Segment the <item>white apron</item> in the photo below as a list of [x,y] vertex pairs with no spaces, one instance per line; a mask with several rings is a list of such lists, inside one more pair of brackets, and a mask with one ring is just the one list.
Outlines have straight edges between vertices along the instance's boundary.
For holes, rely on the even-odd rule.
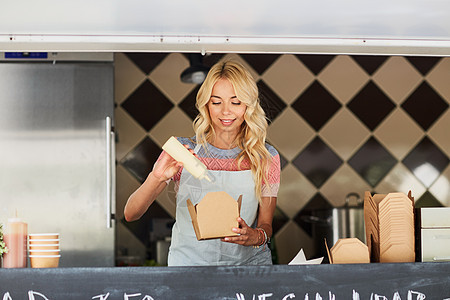
[[207,192],[224,191],[228,193],[236,200],[242,195],[242,201],[240,215],[245,221],[247,225],[254,227],[256,223],[258,205],[258,201],[255,195],[253,178],[251,170],[241,171],[210,171],[216,180],[213,184],[205,180],[199,180],[195,178],[188,172],[183,169],[180,180],[179,190],[177,196],[176,221],[172,230],[172,239],[168,257],[168,266],[177,266],[216,265],[268,265],[272,264],[271,253],[267,245],[262,247],[256,248],[223,242],[219,239],[204,240],[198,241],[195,234],[186,201],[190,199],[194,205],[198,203],[205,196]]

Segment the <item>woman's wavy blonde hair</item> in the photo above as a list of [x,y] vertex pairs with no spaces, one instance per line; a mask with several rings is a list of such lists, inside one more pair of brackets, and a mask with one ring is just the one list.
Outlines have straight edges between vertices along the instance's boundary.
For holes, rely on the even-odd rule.
[[236,137],[233,144],[238,146],[242,150],[237,159],[237,163],[239,170],[244,159],[248,159],[255,182],[255,192],[258,200],[261,198],[261,190],[263,181],[268,188],[268,174],[271,156],[265,145],[266,139],[266,134],[268,125],[265,113],[260,104],[258,89],[255,81],[250,73],[244,66],[237,62],[229,61],[216,63],[210,70],[197,95],[196,104],[199,113],[193,123],[197,143],[201,144],[207,150],[206,144],[215,140],[216,136],[209,113],[208,106],[213,88],[218,80],[224,78],[228,79],[233,86],[238,100],[247,106],[244,116],[244,121],[241,126],[241,130]]

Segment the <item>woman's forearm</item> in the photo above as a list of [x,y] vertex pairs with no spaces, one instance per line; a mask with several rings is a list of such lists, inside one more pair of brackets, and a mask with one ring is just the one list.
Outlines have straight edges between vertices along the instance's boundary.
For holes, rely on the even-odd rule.
[[124,216],[127,221],[134,221],[139,219],[146,212],[149,207],[163,190],[167,186],[166,182],[159,179],[151,172],[147,177],[145,181],[129,198],[126,204],[124,211]]

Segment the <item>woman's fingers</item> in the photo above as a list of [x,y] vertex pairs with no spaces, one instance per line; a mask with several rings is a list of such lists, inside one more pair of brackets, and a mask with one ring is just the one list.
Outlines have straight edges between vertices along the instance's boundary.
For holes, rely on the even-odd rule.
[[253,245],[253,241],[255,236],[255,229],[249,227],[243,219],[239,217],[237,220],[239,225],[239,227],[234,227],[233,226],[232,231],[240,235],[236,236],[232,236],[223,238],[222,241],[227,242],[243,245],[250,246],[248,245]]
[[162,180],[167,180],[171,178],[178,172],[180,168],[183,164],[179,162],[172,158],[169,154],[164,151],[163,151],[160,158],[155,164],[152,172],[153,172],[156,177],[161,179]]

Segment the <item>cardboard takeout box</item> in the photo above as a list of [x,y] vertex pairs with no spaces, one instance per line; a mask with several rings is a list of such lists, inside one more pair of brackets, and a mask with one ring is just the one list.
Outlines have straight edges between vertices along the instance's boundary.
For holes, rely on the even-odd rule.
[[325,244],[330,264],[349,264],[366,263],[370,263],[369,253],[367,245],[366,245],[357,238],[340,238],[331,249],[329,249],[325,239]]
[[223,191],[218,192],[208,192],[205,196],[199,203],[194,206],[189,198],[187,204],[196,236],[198,240],[218,238],[229,236],[235,236],[239,234],[232,232],[232,227],[238,227],[237,219],[240,214],[240,210],[242,199],[242,195],[240,195],[237,201],[227,193]]

